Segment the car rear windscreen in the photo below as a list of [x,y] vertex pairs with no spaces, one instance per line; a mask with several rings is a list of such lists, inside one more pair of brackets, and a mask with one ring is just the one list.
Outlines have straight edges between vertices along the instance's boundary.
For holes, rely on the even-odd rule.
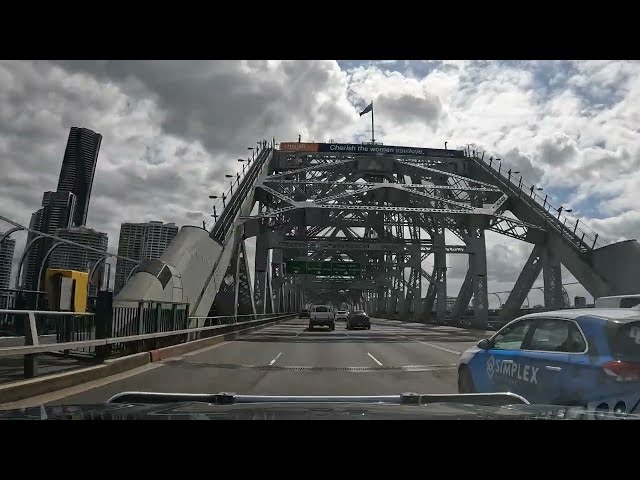
[[339,311],[336,313],[341,314],[345,314],[348,312],[344,311]]
[[640,362],[640,321],[635,321],[616,325],[610,333],[610,345],[617,360],[625,361]]
[[315,307],[315,312],[320,312],[318,313],[327,312],[329,311],[328,307],[320,306],[319,307]]
[[355,312],[354,310],[354,315],[366,315],[365,311],[360,310],[356,310]]
[[635,306],[640,304],[640,298],[638,297],[626,297],[628,298],[624,298],[620,299],[620,308],[631,308]]

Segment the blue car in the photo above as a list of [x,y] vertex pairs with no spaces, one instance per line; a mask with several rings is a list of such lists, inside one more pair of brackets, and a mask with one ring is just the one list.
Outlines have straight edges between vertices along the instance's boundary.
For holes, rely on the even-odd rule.
[[640,399],[640,311],[633,309],[592,309],[563,310],[530,314],[512,321],[490,338],[481,340],[478,344],[462,353],[458,361],[458,389],[460,393],[511,392],[522,396],[533,404],[550,404],[585,407],[589,409],[614,412],[638,412]]

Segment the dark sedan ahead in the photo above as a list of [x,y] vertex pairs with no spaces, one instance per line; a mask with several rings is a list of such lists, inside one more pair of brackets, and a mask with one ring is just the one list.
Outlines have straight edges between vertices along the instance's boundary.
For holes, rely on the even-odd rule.
[[351,329],[360,328],[371,329],[371,322],[369,317],[364,310],[356,310],[351,312],[348,318],[347,317],[346,329],[351,330]]

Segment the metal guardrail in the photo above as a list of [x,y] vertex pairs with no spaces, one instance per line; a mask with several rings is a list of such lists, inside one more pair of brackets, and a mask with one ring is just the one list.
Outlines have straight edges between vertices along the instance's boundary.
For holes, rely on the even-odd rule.
[[[523,179],[521,175],[516,182],[516,177],[511,175],[511,170],[502,169],[502,162],[496,161],[498,168],[494,164],[493,157],[485,161],[484,151],[481,156],[477,151],[467,152],[467,156],[475,160],[494,175],[504,182],[520,197],[524,197],[532,200],[531,205],[548,220],[556,220],[550,223],[563,234],[575,243],[579,242],[583,246],[580,250],[591,250],[611,244],[612,242],[602,237],[578,218],[567,213],[562,207],[556,208],[552,206],[548,195],[543,196],[537,193],[537,187]],[[551,210],[555,210],[557,214],[552,214]]]
[[[95,334],[98,330],[98,325],[94,325],[93,335],[86,339],[40,344],[36,319],[36,315],[59,317],[78,317],[95,319],[95,313],[80,313],[0,309],[0,315],[7,314],[25,317],[25,345],[0,348],[0,358],[24,355],[24,376],[28,378],[37,375],[37,355],[44,353],[79,351],[80,349],[93,348],[92,352],[98,361],[102,361],[114,353],[132,353],[160,348],[166,346],[187,342],[195,332],[199,338],[205,338],[227,330],[230,326],[259,324],[265,320],[271,318],[275,319],[293,315],[289,313],[256,314],[233,316],[199,317],[186,317],[183,324],[172,322],[176,329],[143,333],[116,335],[110,335],[105,338],[95,338]],[[138,326],[146,320],[139,315],[131,322]],[[192,320],[197,320],[205,325],[193,327],[186,326]],[[134,344],[134,348],[112,348],[118,346]],[[163,339],[170,342],[158,342]]]
[[39,345],[38,332],[36,318],[36,314],[40,315],[41,314],[48,316],[55,317],[74,316],[81,317],[93,317],[94,313],[82,312],[83,313],[69,312],[41,311],[29,310],[0,309],[0,315],[27,315],[27,321],[25,324],[25,342],[29,345]]
[[223,244],[239,210],[246,197],[253,186],[265,162],[270,156],[272,149],[268,147],[264,147],[260,152],[253,162],[242,176],[238,175],[237,178],[235,192],[231,187],[230,196],[226,197],[226,191],[224,198],[228,199],[221,212],[211,231],[211,237]]
[[[245,161],[239,158],[238,161],[243,161],[243,167],[242,172],[237,172],[235,178],[231,177],[229,188],[225,188],[223,192],[214,198],[212,208],[213,212],[212,219],[205,223],[205,229],[213,233],[216,237],[220,236],[219,230],[225,230],[226,225],[225,220],[221,217],[225,216],[225,211],[231,204],[233,198],[239,190],[243,190],[243,186],[254,181],[264,159],[276,145],[275,140],[268,141],[263,140],[256,143],[257,146],[253,153],[254,154]],[[216,225],[221,222],[220,226]],[[231,217],[235,217],[234,213]],[[225,223],[224,228],[222,223]],[[243,194],[247,192],[243,191]]]
[[[230,325],[235,325],[241,323],[247,324],[270,318],[275,318],[292,315],[292,313],[282,313],[280,314],[267,314],[245,315],[242,317],[261,317],[252,319],[247,318],[243,321],[239,321],[232,316],[218,317],[190,317],[190,319],[197,318],[205,318],[214,324],[206,326],[188,328],[177,330],[120,337],[111,337],[109,338],[46,344],[40,345],[36,334],[29,337],[29,343],[25,346],[10,347],[0,348],[0,357],[64,351],[82,347],[107,345],[131,342],[177,335],[183,335],[198,332],[220,329]],[[29,322],[35,324],[34,315],[39,313],[48,314],[52,312],[24,311],[12,311],[7,313],[25,313],[29,315]],[[79,314],[82,315],[91,316],[94,314]],[[0,313],[4,313],[4,310],[0,310]],[[54,312],[55,313],[65,313],[63,312]]]

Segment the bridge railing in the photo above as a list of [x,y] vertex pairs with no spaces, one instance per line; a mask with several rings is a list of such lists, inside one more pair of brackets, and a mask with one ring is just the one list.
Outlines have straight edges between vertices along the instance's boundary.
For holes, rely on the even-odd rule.
[[[67,356],[81,352],[99,363],[110,357],[132,354],[178,344],[201,338],[229,333],[280,318],[291,317],[291,313],[256,314],[234,316],[194,317],[177,313],[179,304],[172,304],[171,317],[163,312],[163,305],[144,308],[134,307],[115,307],[112,312],[107,312],[99,308],[95,313],[82,313],[0,309],[0,316],[6,314],[24,323],[24,336],[6,337],[0,339],[0,362],[7,357],[24,357],[23,371],[24,377],[29,378],[38,375],[38,355],[64,352]],[[55,335],[43,335],[38,329],[37,317],[53,317],[60,327]],[[113,323],[109,324],[109,319],[116,319]]]
[[521,175],[518,179],[508,169],[503,167],[501,161],[494,161],[493,157],[487,158],[483,152],[467,151],[467,156],[479,162],[491,171],[513,189],[514,193],[531,200],[531,204],[551,223],[565,233],[569,233],[572,237],[584,246],[583,250],[590,250],[608,245],[612,242],[602,237],[578,218],[572,215],[563,208],[557,208],[552,205],[548,195],[541,195],[534,184],[527,182]]
[[243,168],[242,172],[237,172],[236,177],[230,179],[231,185],[213,199],[213,204],[212,209],[215,213],[212,219],[205,224],[205,228],[210,231],[217,237],[224,238],[224,234],[233,218],[239,205],[236,205],[246,192],[248,186],[253,183],[261,167],[265,157],[275,148],[275,140],[269,141],[264,140],[257,143],[257,145],[254,156],[243,163]]
[[235,220],[236,216],[243,203],[253,186],[265,162],[269,157],[271,150],[265,147],[256,158],[247,171],[244,177],[238,179],[237,187],[234,193],[231,197],[218,221],[211,231],[211,236],[223,244]]

